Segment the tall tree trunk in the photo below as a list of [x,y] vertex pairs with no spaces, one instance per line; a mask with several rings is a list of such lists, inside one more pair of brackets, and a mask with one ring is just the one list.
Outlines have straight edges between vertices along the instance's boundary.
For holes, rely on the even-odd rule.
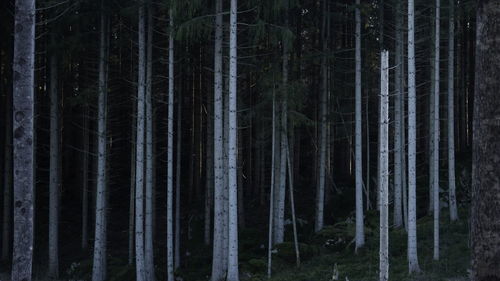
[[138,104],[134,103],[132,111],[132,118],[131,127],[132,135],[130,140],[131,144],[131,159],[130,166],[131,170],[130,189],[129,212],[128,245],[128,264],[132,265],[134,260],[134,256],[135,224],[135,195],[136,173],[136,147],[137,129],[136,131],[137,119],[136,117],[137,113],[137,105]]
[[[58,251],[58,241],[59,207],[60,173],[60,142],[59,107],[58,78],[58,74],[57,70],[58,64],[56,51],[52,51],[49,59],[50,61],[50,168],[49,201],[49,237],[48,246],[49,250],[48,257],[48,277],[52,279],[58,279],[59,266]],[[52,46],[54,49],[55,40],[53,37],[52,42]]]
[[175,269],[179,268],[181,263],[180,253],[181,219],[180,207],[181,201],[181,164],[182,156],[181,152],[182,144],[182,112],[181,114],[182,105],[181,98],[178,98],[177,124],[177,135],[176,158],[176,170],[175,185],[176,183],[175,192],[175,238],[174,236],[175,241],[174,252],[175,250],[174,265]]
[[498,62],[500,58],[500,50],[498,46],[498,34],[500,34],[500,2],[493,0],[478,1],[477,12],[476,62],[475,69],[476,76],[473,132],[474,136],[473,148],[472,179],[472,215],[471,219],[472,237],[472,281],[491,281],[500,280],[500,220],[499,203],[500,185],[500,138],[499,116],[500,100],[498,96],[500,89],[500,66]]
[[402,61],[403,57],[402,50],[403,41],[402,26],[402,14],[401,7],[402,9],[401,1],[397,1],[395,10],[396,24],[396,36],[395,43],[396,47],[395,54],[395,83],[394,106],[394,223],[394,227],[398,228],[403,225],[402,202],[402,182],[401,178],[402,168],[402,135],[402,124],[401,120],[403,116],[402,113],[403,100],[402,98],[403,94],[402,75]]
[[204,241],[205,245],[210,245],[211,231],[211,224],[213,201],[214,172],[213,166],[214,164],[213,153],[214,149],[213,145],[214,141],[213,136],[213,104],[212,99],[209,94],[207,97],[207,128],[206,151],[206,176],[205,187],[205,207],[204,230]]
[[169,82],[168,89],[168,125],[167,154],[167,281],[174,281],[174,260],[173,262],[174,255],[173,240],[174,236],[173,229],[173,152],[174,125],[173,121],[174,117],[174,44],[174,12],[173,7],[170,7],[169,12],[169,44],[168,67],[168,78]]
[[32,271],[34,214],[33,210],[34,204],[34,143],[34,87],[35,35],[35,0],[15,0],[15,22],[13,68],[13,170],[14,176],[13,180],[14,186],[14,233],[12,267],[12,281],[27,281],[31,280]]
[[273,86],[272,99],[272,142],[271,147],[272,145],[271,164],[271,182],[269,200],[269,219],[268,242],[268,256],[267,273],[267,277],[271,278],[272,260],[273,233],[274,205],[275,173],[275,156],[276,128],[275,123],[276,111],[276,107],[274,87]]
[[154,25],[153,18],[153,10],[150,3],[147,8],[147,30],[146,63],[146,85],[145,102],[146,106],[145,111],[146,132],[145,179],[145,247],[144,251],[145,255],[145,262],[146,280],[150,281],[154,281],[155,277],[154,270],[154,254],[153,241],[154,237],[153,232],[153,211],[154,213],[153,204],[153,174],[154,167],[153,144],[153,116],[152,93],[152,59],[153,29]]
[[315,232],[319,231],[323,228],[324,222],[324,207],[325,195],[326,161],[327,139],[327,90],[328,77],[327,68],[327,59],[326,57],[327,47],[326,16],[327,10],[326,12],[327,1],[323,0],[323,4],[324,12],[323,10],[322,31],[322,50],[323,52],[321,60],[321,77],[322,81],[321,88],[320,113],[320,137],[319,162],[318,181],[316,191],[315,226]]
[[355,19],[356,24],[355,31],[355,166],[356,204],[356,212],[355,210],[356,218],[355,249],[358,249],[363,246],[365,242],[364,231],[363,208],[363,194],[362,159],[362,124],[361,95],[361,29],[360,0],[356,0]]
[[145,24],[146,26],[145,8],[142,3],[139,8],[138,31],[138,68],[137,99],[137,115],[136,119],[137,123],[136,128],[137,132],[136,139],[136,175],[135,198],[135,241],[136,263],[136,281],[146,281],[145,259],[144,244],[144,158],[144,154],[145,134],[144,130],[145,118],[145,109],[146,57],[146,48],[145,44],[146,36]]
[[106,175],[107,163],[107,100],[108,78],[108,20],[104,11],[101,11],[101,16],[100,23],[101,27],[100,34],[99,73],[98,99],[97,150],[96,208],[94,249],[92,281],[102,281],[106,279],[106,261],[107,253],[106,249],[107,245],[106,237],[107,233],[106,221],[107,205],[107,179]]
[[296,222],[295,207],[294,199],[293,178],[293,170],[292,165],[290,159],[290,151],[288,143],[288,137],[285,141],[286,150],[287,164],[288,168],[289,184],[290,208],[291,207],[292,222],[294,239],[294,244],[296,259],[296,266],[299,267],[301,263],[300,258],[299,246],[297,228]]
[[229,234],[228,245],[228,262],[227,281],[239,281],[238,256],[238,201],[237,194],[238,190],[237,183],[237,156],[238,152],[237,143],[237,59],[237,0],[231,0],[230,17],[230,32],[229,57],[230,61],[229,66],[229,130],[228,135],[229,139],[228,152],[228,182],[229,190],[228,195],[229,207],[228,212],[229,222],[228,230]]
[[81,246],[84,251],[88,248],[88,237],[89,229],[88,225],[89,217],[88,219],[89,211],[89,197],[88,199],[89,191],[89,151],[90,147],[89,142],[89,107],[87,103],[85,103],[83,111],[83,140],[82,163],[82,237]]
[[417,245],[416,211],[416,128],[416,84],[415,80],[416,76],[415,62],[414,19],[414,0],[408,0],[408,252],[409,272],[411,273],[420,271],[418,262]]
[[440,0],[436,0],[435,13],[435,38],[434,71],[435,75],[434,80],[435,80],[434,97],[434,132],[433,136],[434,140],[433,166],[434,171],[433,184],[434,201],[433,201],[434,239],[434,243],[433,260],[439,260],[439,218],[440,214],[439,183],[439,160],[440,152],[439,154],[440,132],[440,117],[439,112],[440,104],[439,100],[440,92],[440,40]]
[[382,141],[380,144],[379,149],[381,181],[380,192],[380,215],[379,268],[379,281],[389,281],[389,204],[388,200],[389,172],[389,146],[388,142],[389,138],[389,55],[388,51],[382,51],[381,56],[381,87],[380,110],[380,132]]
[[450,217],[450,221],[456,221],[458,217],[456,197],[455,170],[455,138],[454,93],[454,81],[455,45],[455,0],[449,0],[449,16],[448,61],[448,135],[448,182]]
[[224,157],[223,149],[224,145],[223,132],[223,87],[222,64],[222,49],[223,29],[222,0],[216,0],[215,34],[214,53],[214,218],[213,241],[213,247],[212,270],[211,281],[221,281],[225,276],[223,261],[223,240],[224,219],[225,215],[224,210]]

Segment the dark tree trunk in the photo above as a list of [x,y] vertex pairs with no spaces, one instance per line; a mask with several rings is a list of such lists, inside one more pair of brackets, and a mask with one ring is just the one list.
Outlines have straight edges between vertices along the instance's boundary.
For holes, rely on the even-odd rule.
[[12,275],[12,281],[22,280],[26,281],[31,280],[32,268],[33,244],[34,175],[34,142],[33,138],[34,124],[34,70],[35,48],[35,0],[17,0],[15,6],[15,24],[13,70],[13,138],[14,196],[14,231]]
[[478,0],[477,27],[476,75],[473,135],[474,139],[473,146],[472,199],[472,217],[471,221],[472,233],[472,281],[500,281],[500,275],[500,151],[500,100],[497,95],[500,90],[500,82],[498,78],[500,74],[500,65],[498,61],[500,57],[500,49],[498,43],[498,34],[500,34],[500,3],[496,0]]

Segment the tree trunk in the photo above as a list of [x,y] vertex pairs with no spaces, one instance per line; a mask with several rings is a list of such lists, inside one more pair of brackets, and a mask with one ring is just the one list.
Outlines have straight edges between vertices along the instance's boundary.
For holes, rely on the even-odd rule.
[[287,162],[288,166],[289,184],[290,207],[291,207],[292,222],[294,239],[294,244],[296,259],[296,266],[299,267],[301,263],[300,258],[299,246],[297,228],[296,222],[295,207],[294,199],[293,180],[293,170],[292,165],[290,159],[290,151],[288,143],[288,139],[285,140],[286,152]]
[[89,142],[89,107],[87,103],[85,103],[83,111],[83,140],[82,163],[82,237],[81,246],[84,251],[88,248],[88,237],[89,229],[88,225],[89,217],[88,219],[89,209],[89,197],[88,199],[89,191],[89,180],[88,175],[89,171],[89,151],[90,147]]
[[362,124],[361,95],[361,20],[359,4],[360,6],[360,0],[356,0],[355,19],[356,24],[355,37],[355,164],[356,206],[356,220],[355,251],[364,245],[365,241],[364,232],[363,205],[363,194],[362,159]]
[[409,273],[420,272],[417,253],[417,239],[416,216],[416,129],[416,84],[415,80],[416,76],[415,61],[414,20],[414,0],[408,0],[408,251]]
[[403,116],[402,113],[403,100],[402,98],[403,94],[402,75],[402,62],[403,56],[402,52],[403,36],[402,30],[401,1],[397,1],[395,10],[396,24],[396,36],[395,43],[396,47],[395,54],[395,83],[394,106],[394,223],[394,227],[398,228],[403,225],[402,202],[402,181],[401,177],[402,171],[402,166],[401,164],[403,155],[402,154],[402,124],[401,120]]
[[439,103],[440,89],[440,37],[440,0],[436,0],[435,15],[435,31],[434,72],[435,76],[434,78],[435,82],[434,95],[434,123],[433,146],[434,144],[433,163],[434,174],[433,181],[433,209],[434,231],[434,243],[433,260],[439,260],[439,218],[440,214],[439,181],[439,158],[440,154],[439,151],[440,129]]
[[10,259],[12,254],[11,247],[12,231],[11,233],[12,217],[12,211],[11,207],[12,203],[12,191],[13,175],[12,170],[13,166],[12,157],[13,144],[12,141],[13,123],[12,116],[13,118],[12,101],[12,92],[8,91],[6,96],[5,117],[5,125],[4,162],[3,206],[2,229],[2,240],[1,247],[2,245],[1,260],[6,261]]
[[[48,257],[48,277],[52,279],[58,279],[59,266],[58,251],[58,240],[59,206],[60,174],[60,142],[59,107],[58,78],[57,66],[58,68],[57,54],[53,50],[49,58],[50,62],[50,168],[49,201],[49,237],[48,246],[49,250]],[[54,49],[55,40],[53,37],[52,42],[52,46]]]
[[449,10],[450,15],[449,16],[448,61],[448,182],[450,217],[450,221],[456,221],[458,217],[456,197],[455,170],[455,138],[454,93],[454,67],[455,59],[454,61],[455,49],[455,0],[449,0],[450,7]]
[[205,207],[204,230],[204,241],[205,245],[210,245],[211,231],[211,224],[213,201],[214,171],[213,167],[214,163],[213,154],[214,147],[213,128],[213,104],[212,99],[209,94],[207,97],[207,122],[206,159],[206,163],[205,198]]
[[500,82],[498,78],[500,74],[500,50],[498,46],[498,34],[500,34],[500,2],[493,0],[483,0],[478,2],[477,12],[476,63],[475,71],[476,75],[473,135],[474,133],[472,168],[472,215],[471,219],[472,237],[472,281],[500,281],[500,220],[499,203],[500,185],[500,138],[500,127],[499,116],[500,100],[498,96],[500,89]]
[[135,221],[135,195],[136,173],[136,144],[137,132],[136,128],[137,118],[136,119],[137,111],[137,105],[138,104],[134,103],[132,111],[132,120],[131,125],[132,134],[130,142],[131,142],[131,162],[130,166],[131,170],[130,189],[129,212],[129,224],[128,233],[129,237],[128,244],[128,264],[132,266],[134,259]]
[[182,156],[181,152],[182,144],[182,130],[181,132],[182,124],[182,112],[181,114],[182,104],[180,97],[178,100],[177,123],[177,135],[176,158],[176,176],[175,181],[176,185],[175,190],[175,237],[174,235],[175,243],[175,248],[174,267],[175,269],[179,268],[181,263],[180,253],[181,219],[180,207],[181,201],[181,164]]
[[173,152],[174,122],[173,124],[174,114],[174,39],[174,12],[173,7],[170,7],[169,12],[169,44],[168,67],[168,78],[169,82],[168,87],[168,119],[167,160],[167,281],[174,281],[174,263],[173,259],[174,257],[173,240],[174,236],[173,229]]
[[14,234],[12,268],[12,281],[31,281],[33,250],[33,233],[34,223],[33,219],[34,195],[34,138],[34,87],[35,35],[35,0],[17,0],[15,4],[15,23],[13,69],[13,141],[14,201]]
[[268,255],[267,274],[268,279],[271,277],[272,261],[272,257],[273,235],[273,230],[274,206],[275,172],[275,157],[276,129],[275,125],[276,109],[274,86],[273,85],[272,98],[272,142],[271,166],[271,182],[269,200],[270,204],[269,205],[269,220],[268,243]]
[[146,23],[145,14],[145,7],[141,4],[139,8],[138,31],[138,68],[137,99],[137,123],[136,128],[137,132],[136,139],[136,176],[135,199],[135,241],[136,263],[136,281],[146,281],[144,242],[144,158],[144,154],[145,134],[144,130],[145,118],[145,108],[146,58],[146,50],[145,46],[146,32],[145,27]]
[[389,281],[389,205],[388,201],[389,171],[389,146],[388,142],[389,138],[389,55],[388,51],[382,51],[381,56],[381,87],[380,110],[380,132],[382,141],[379,148],[380,166],[380,177],[381,181],[380,192],[380,215],[379,268],[379,281]]

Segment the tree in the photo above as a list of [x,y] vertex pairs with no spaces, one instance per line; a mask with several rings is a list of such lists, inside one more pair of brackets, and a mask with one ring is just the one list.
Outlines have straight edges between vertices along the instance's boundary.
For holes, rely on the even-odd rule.
[[472,187],[471,225],[472,243],[472,281],[489,281],[500,280],[499,258],[500,254],[500,212],[498,212],[500,188],[500,141],[499,137],[500,131],[498,109],[500,105],[498,94],[500,90],[500,82],[498,78],[500,74],[500,66],[498,62],[500,55],[500,51],[497,46],[500,29],[498,22],[500,15],[500,2],[492,0],[477,1],[477,33],[476,42],[477,46],[475,71],[476,75],[473,134]]
[[361,89],[361,29],[360,0],[356,0],[355,19],[356,23],[355,32],[355,162],[356,200],[356,231],[355,238],[356,250],[364,245],[365,241],[364,234],[363,203],[363,193],[362,154],[362,130]]
[[168,63],[168,78],[169,82],[168,91],[168,118],[167,157],[167,281],[174,281],[174,265],[173,240],[174,236],[173,229],[173,154],[174,120],[174,52],[174,12],[173,7],[169,7],[169,43],[168,50],[169,48]]
[[223,229],[225,213],[224,212],[224,179],[223,128],[223,93],[222,89],[223,85],[222,66],[222,48],[223,28],[222,5],[222,0],[216,0],[215,13],[215,31],[214,54],[214,126],[214,215],[212,273],[211,278],[212,281],[219,281],[223,279],[224,275],[223,254]]
[[382,141],[379,145],[380,171],[381,186],[380,187],[380,226],[379,275],[379,281],[389,281],[389,214],[388,199],[389,171],[388,167],[389,157],[389,146],[388,142],[389,138],[389,91],[389,55],[388,51],[382,51],[381,56],[381,87],[380,110],[380,118],[381,122],[379,126]]
[[[51,52],[49,60],[50,60],[50,182],[49,187],[50,191],[49,200],[49,236],[48,275],[50,278],[57,279],[59,270],[58,247],[58,239],[59,233],[58,229],[59,223],[59,210],[60,168],[60,143],[59,107],[58,78],[58,74],[57,70],[58,66],[58,58],[55,50]],[[53,38],[51,43],[55,44],[55,39]]]
[[229,203],[228,248],[228,264],[227,281],[239,281],[238,258],[238,222],[237,171],[237,85],[237,0],[231,0],[230,13],[230,22],[229,67],[229,116],[228,149],[228,176],[229,192],[228,199]]
[[139,5],[138,33],[138,72],[137,95],[137,115],[136,119],[137,123],[136,130],[136,168],[135,207],[135,241],[136,263],[136,281],[145,281],[146,277],[144,243],[144,158],[144,136],[145,106],[146,60],[146,54],[145,43],[146,35],[145,26],[146,22],[145,15],[145,9],[144,5]]
[[107,103],[108,81],[108,21],[107,16],[104,11],[101,11],[100,22],[99,64],[98,92],[97,137],[97,145],[96,198],[96,204],[95,233],[92,278],[93,281],[101,281],[106,279],[106,261],[107,253],[106,249],[107,245],[106,237],[107,233],[107,179],[106,175],[107,161]]
[[14,190],[13,194],[14,200],[14,234],[12,268],[12,281],[31,281],[33,250],[33,233],[34,225],[33,218],[34,194],[34,114],[34,72],[35,50],[35,0],[15,0],[15,21],[13,69],[13,154]]
[[455,42],[455,0],[449,0],[449,16],[448,61],[448,138],[448,183],[449,195],[450,217],[450,221],[456,221],[458,217],[456,197],[455,172],[455,135],[454,131],[455,127],[454,98],[454,82]]
[[433,210],[434,232],[434,247],[433,256],[434,260],[439,260],[439,215],[440,211],[439,186],[439,148],[440,126],[439,108],[440,84],[440,10],[440,0],[436,0],[435,13],[435,23],[434,68],[434,110],[433,121],[434,119],[433,134],[433,162],[432,169],[434,170],[433,177]]
[[12,109],[12,94],[8,93],[6,97],[5,124],[6,122],[5,134],[4,166],[3,205],[2,228],[2,244],[1,260],[9,260],[11,253],[11,238],[12,234],[11,230],[12,212],[11,208],[12,196],[12,185],[13,181],[12,164],[12,152],[13,148],[12,139],[13,114]]
[[416,74],[415,63],[415,44],[414,35],[415,31],[414,22],[414,0],[408,0],[408,252],[409,272],[411,273],[420,271],[417,254],[416,215],[416,85],[415,78]]

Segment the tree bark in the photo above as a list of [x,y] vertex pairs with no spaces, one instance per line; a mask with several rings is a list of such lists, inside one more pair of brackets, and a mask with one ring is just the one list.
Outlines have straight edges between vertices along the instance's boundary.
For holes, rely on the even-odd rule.
[[472,179],[472,215],[471,219],[472,237],[472,281],[500,281],[500,220],[500,176],[499,172],[500,168],[500,118],[499,110],[500,106],[500,100],[498,96],[500,89],[500,82],[498,78],[500,74],[500,50],[498,46],[498,34],[500,34],[500,2],[493,0],[479,0],[477,8],[476,67],[475,100],[474,109]]
[[393,223],[395,228],[399,228],[403,225],[402,202],[402,156],[402,129],[403,131],[401,119],[403,118],[402,112],[403,101],[402,68],[402,62],[403,58],[402,47],[403,44],[402,21],[401,1],[397,1],[395,11],[396,22],[395,57],[395,83],[394,106],[394,219]]
[[450,5],[449,12],[449,20],[448,57],[448,184],[450,216],[450,221],[456,221],[458,217],[456,197],[455,170],[455,134],[454,91],[454,81],[455,45],[455,0],[449,0]]

